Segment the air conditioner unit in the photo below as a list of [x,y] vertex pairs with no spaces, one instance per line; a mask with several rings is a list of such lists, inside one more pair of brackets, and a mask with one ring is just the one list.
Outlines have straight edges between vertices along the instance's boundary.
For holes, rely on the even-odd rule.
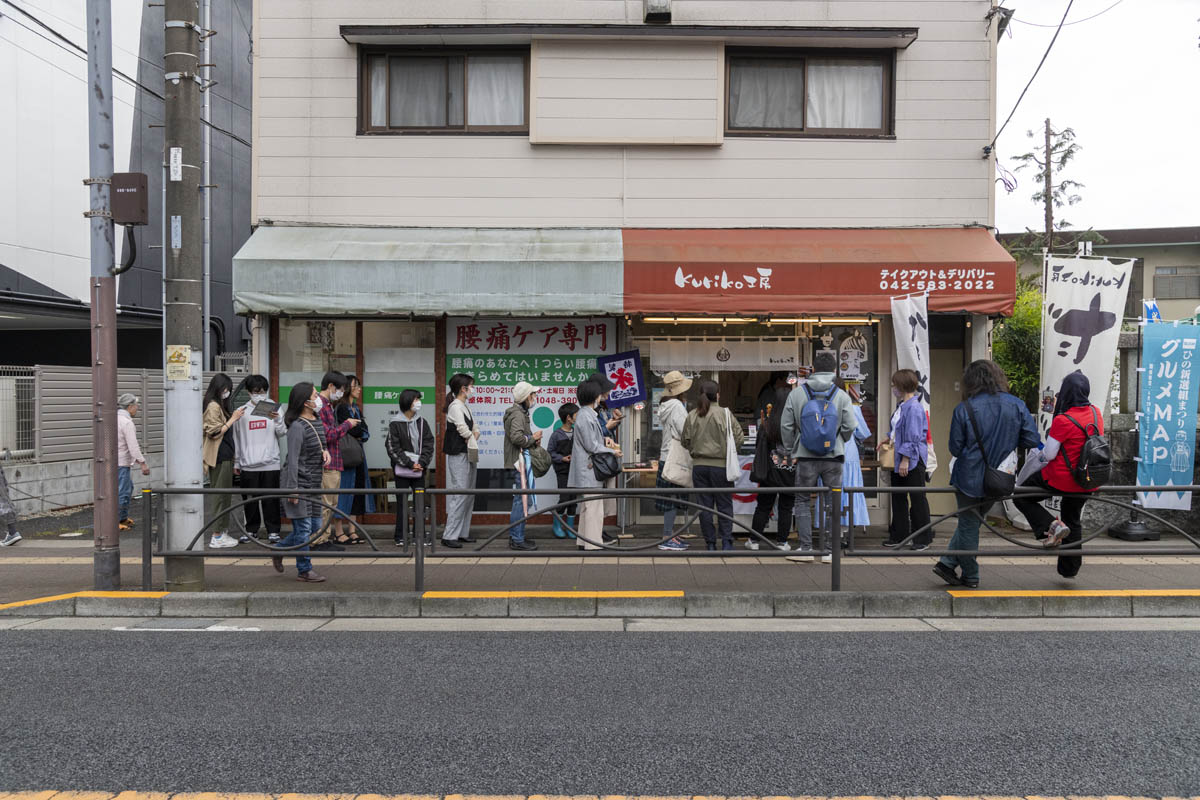
[[648,23],[667,23],[671,22],[671,0],[643,0],[644,8],[644,21]]

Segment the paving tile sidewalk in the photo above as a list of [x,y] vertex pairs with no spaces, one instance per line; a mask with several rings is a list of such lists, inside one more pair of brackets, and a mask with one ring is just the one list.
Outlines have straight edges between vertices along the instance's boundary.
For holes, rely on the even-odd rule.
[[[491,545],[501,555],[485,558],[466,556],[426,558],[425,589],[522,590],[672,589],[689,591],[770,592],[821,591],[830,589],[831,567],[820,563],[793,563],[772,555],[714,559],[649,550],[635,555],[593,555],[561,558],[508,555],[501,544]],[[1126,556],[1086,558],[1081,574],[1073,581],[1057,576],[1054,556],[1027,558],[981,557],[982,589],[1157,589],[1200,588],[1200,548],[1194,556]],[[268,558],[253,545],[243,545],[236,552],[243,558],[211,560],[206,563],[206,588],[216,591],[412,591],[415,587],[412,559],[322,559],[315,568],[330,579],[322,585],[298,584],[290,558],[284,575],[274,573]],[[0,603],[92,588],[91,540],[42,536],[0,551]],[[946,587],[931,572],[933,557],[915,554],[907,557],[846,557],[842,566],[842,589],[849,591],[935,590]],[[140,537],[122,536],[122,578],[124,588],[141,588]],[[1159,542],[1140,543],[1139,547],[1160,549],[1188,547],[1183,538],[1165,537]],[[534,532],[544,549],[563,550],[571,545]],[[1133,545],[1101,536],[1092,546],[1133,549]],[[387,530],[373,529],[386,553],[394,553]],[[162,560],[156,560],[153,571],[154,586],[162,587]],[[861,547],[877,547],[879,532],[860,538]],[[949,531],[940,533],[934,547],[944,547]],[[993,539],[984,543],[991,547],[1009,546]]]

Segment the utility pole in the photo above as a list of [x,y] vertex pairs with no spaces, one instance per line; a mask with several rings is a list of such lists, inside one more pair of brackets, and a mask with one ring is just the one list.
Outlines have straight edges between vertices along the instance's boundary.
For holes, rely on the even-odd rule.
[[1047,250],[1053,250],[1053,208],[1052,185],[1052,132],[1050,119],[1046,118],[1045,123],[1044,197],[1045,215],[1045,246]]
[[112,20],[110,0],[87,0],[89,160],[89,178],[84,181],[89,189],[90,259],[91,370],[93,414],[93,463],[94,587],[98,590],[120,589],[120,561],[117,510],[117,474],[116,409],[117,389],[116,288],[113,227],[110,202],[110,190],[113,171],[113,119],[111,30]]
[[[165,487],[198,490],[204,485],[201,459],[203,370],[201,358],[204,349],[201,191],[202,157],[200,110],[201,89],[200,45],[207,32],[198,25],[196,0],[165,0],[165,119],[164,153],[167,165],[165,210],[167,237],[165,243],[164,305]],[[202,529],[205,506],[201,495],[167,495],[164,500],[167,550],[184,550]],[[202,559],[169,557],[165,561],[166,589],[176,591],[199,591],[204,589],[204,571]]]

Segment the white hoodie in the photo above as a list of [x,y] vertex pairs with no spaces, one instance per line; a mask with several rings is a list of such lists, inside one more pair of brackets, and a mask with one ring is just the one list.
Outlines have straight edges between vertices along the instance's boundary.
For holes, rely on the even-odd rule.
[[254,472],[280,470],[280,450],[278,440],[287,435],[283,419],[283,408],[279,408],[279,415],[274,419],[251,415],[255,404],[251,401],[244,406],[246,412],[235,424],[233,430],[236,453],[234,465],[239,470]]

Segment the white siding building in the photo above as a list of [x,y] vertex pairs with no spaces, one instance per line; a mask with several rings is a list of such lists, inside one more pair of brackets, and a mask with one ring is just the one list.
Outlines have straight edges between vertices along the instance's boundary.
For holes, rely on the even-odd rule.
[[[987,0],[672,0],[669,21],[646,21],[641,0],[262,0],[256,3],[252,215],[258,230],[235,259],[234,296],[238,311],[270,318],[258,347],[260,368],[282,386],[333,366],[364,377],[371,430],[382,432],[397,387],[416,386],[438,396],[453,372],[474,372],[483,413],[520,376],[554,388],[535,424],[550,427],[555,407],[599,354],[638,349],[652,386],[670,368],[715,378],[736,412],[754,422],[754,398],[772,363],[806,366],[818,349],[837,350],[844,378],[860,385],[873,432],[891,413],[886,381],[894,366],[889,297],[929,292],[935,435],[940,443],[963,359],[986,353],[989,316],[1011,312],[1016,266],[994,239],[994,165],[988,147],[994,134],[998,23]],[[652,405],[622,427],[628,454],[657,458]],[[485,448],[481,485],[504,485],[496,444]],[[563,332],[603,329],[613,334],[587,343]],[[425,403],[432,423],[441,431],[440,403]],[[367,446],[372,466],[386,466],[381,450]]]

